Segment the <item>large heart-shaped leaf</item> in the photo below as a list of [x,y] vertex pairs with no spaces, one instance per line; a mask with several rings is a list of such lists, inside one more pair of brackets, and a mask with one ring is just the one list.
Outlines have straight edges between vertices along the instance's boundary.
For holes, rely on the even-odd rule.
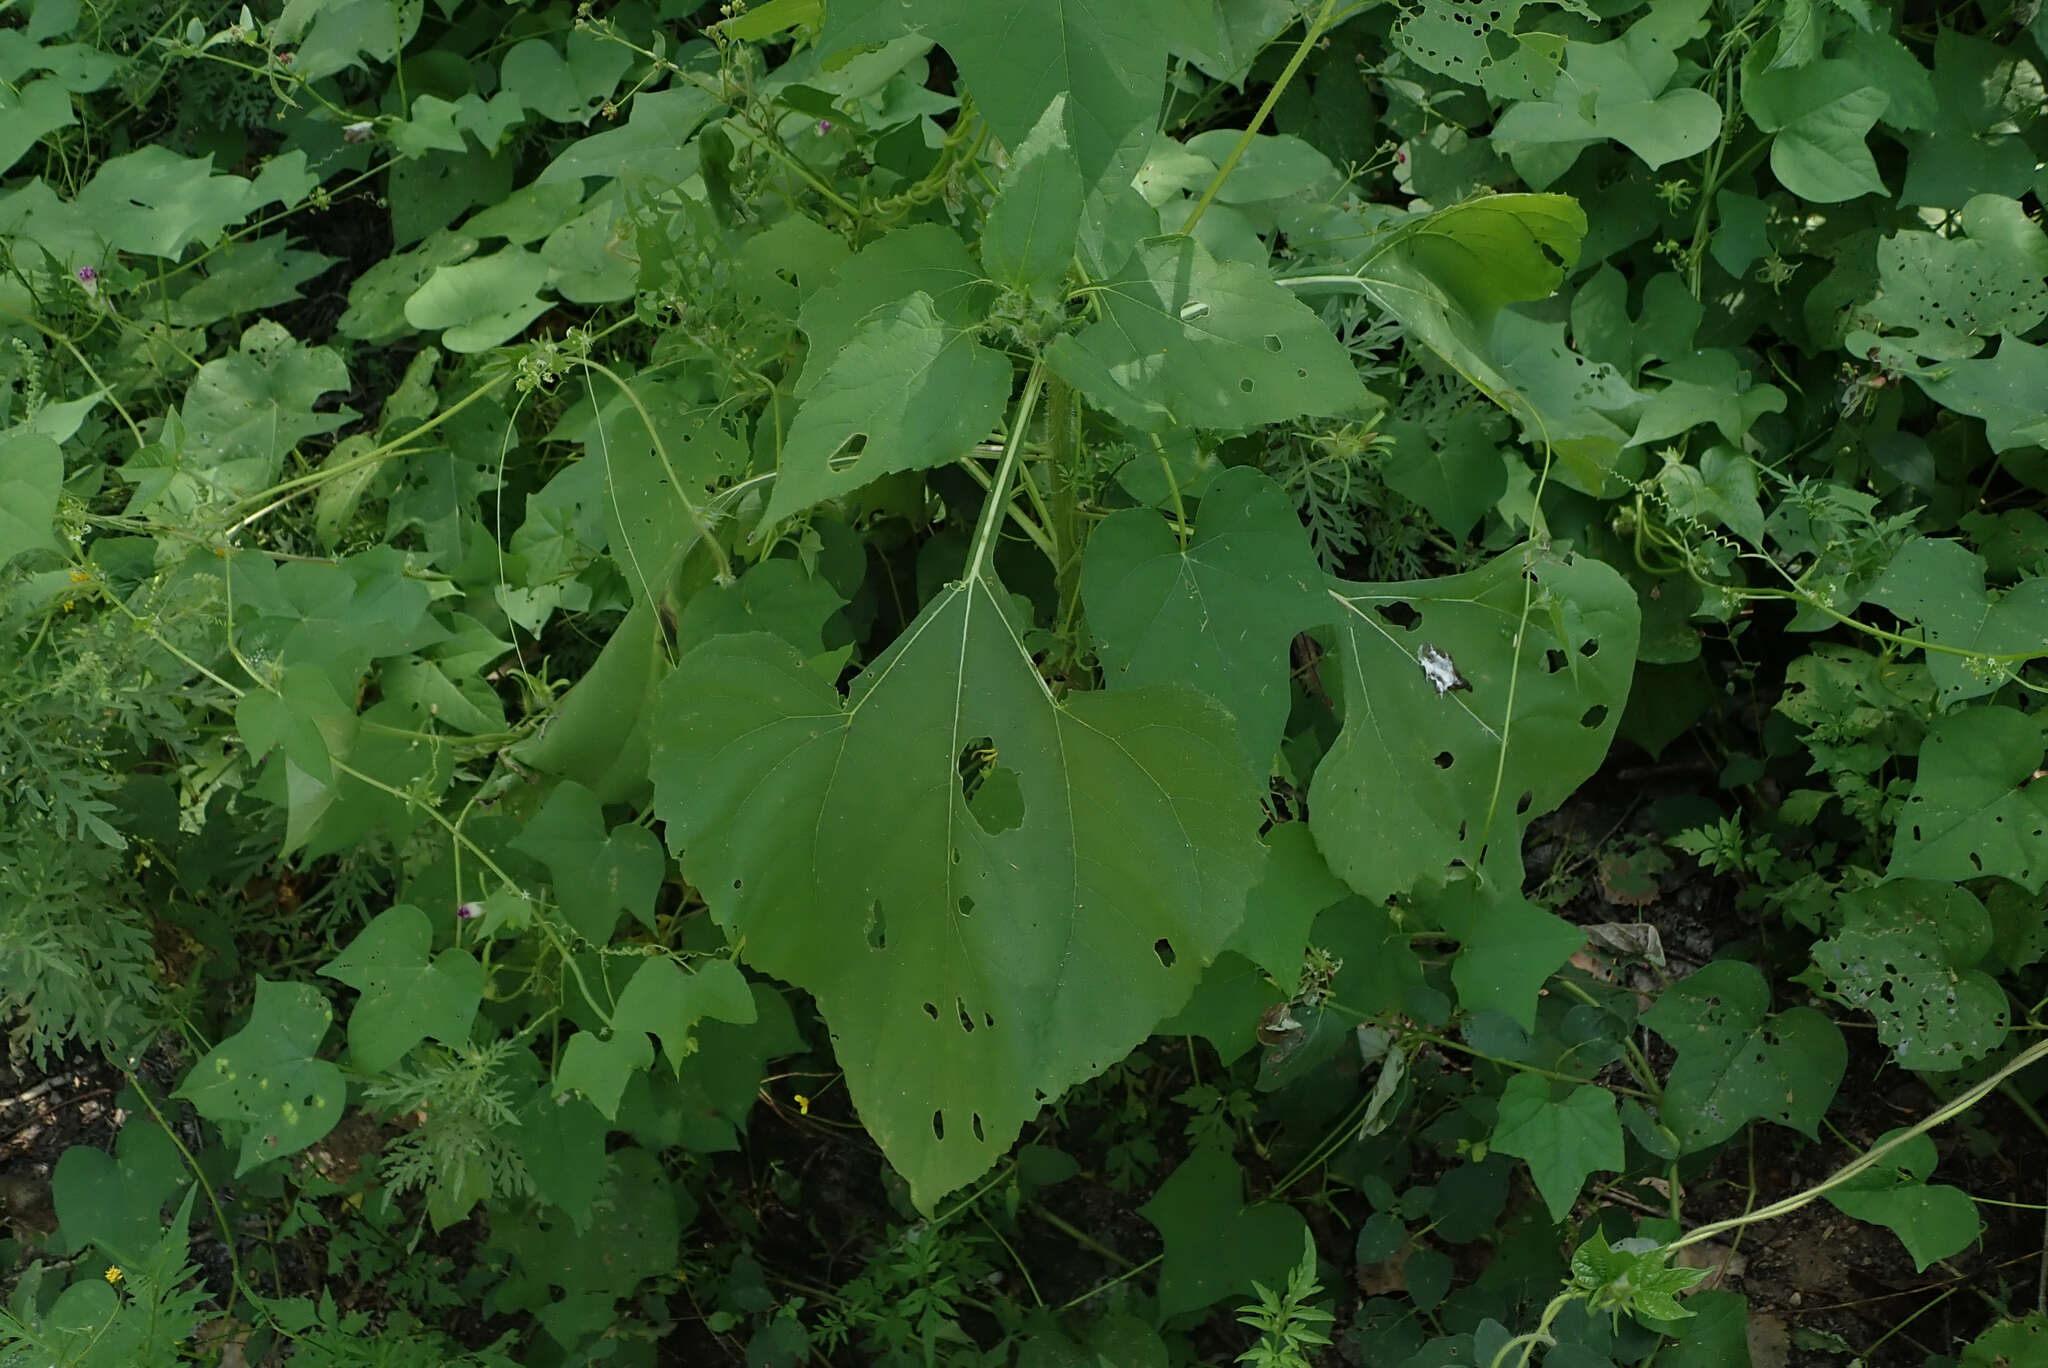
[[1226,713],[1210,699],[1178,686],[1054,697],[1036,671],[1001,586],[978,553],[965,580],[944,589],[844,698],[784,642],[758,634],[716,638],[687,655],[663,687],[653,769],[657,808],[685,873],[751,963],[816,995],[862,1118],[923,1208],[991,1166],[1048,1097],[1108,1067],[1182,1004],[1236,922],[1259,867],[1258,794]]
[[1370,898],[1406,891],[1421,879],[1441,879],[1454,860],[1478,870],[1490,845],[1518,852],[1521,833],[1533,818],[1556,806],[1599,766],[1619,721],[1633,673],[1639,630],[1637,596],[1619,574],[1602,562],[1512,552],[1473,572],[1437,580],[1375,585],[1332,581],[1336,659],[1323,665],[1321,679],[1341,685],[1346,726],[1317,769],[1311,792],[1312,828],[1334,871]]

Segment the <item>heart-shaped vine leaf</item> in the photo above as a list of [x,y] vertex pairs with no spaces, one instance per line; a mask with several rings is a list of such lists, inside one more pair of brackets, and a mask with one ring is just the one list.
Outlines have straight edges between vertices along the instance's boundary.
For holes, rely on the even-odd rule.
[[1975,967],[1993,948],[1993,930],[1986,908],[1966,887],[1915,880],[1903,880],[1852,893],[1843,899],[1844,924],[1838,933],[1813,947],[1814,967],[1803,977],[1823,994],[1846,1005],[1868,1011],[1877,1022],[1879,1039],[1904,1067],[1927,1071],[1956,1070],[1988,1054],[2004,1041],[2010,1018],[2005,994],[1994,979]]
[[1888,877],[1960,882],[1988,874],[2002,875],[2037,893],[2048,883],[2048,790],[2034,780],[2043,756],[2042,729],[2038,719],[2009,708],[1988,706],[1966,709],[1938,720],[1922,745],[1914,788],[1900,812]]
[[1491,846],[1519,855],[1520,836],[1531,820],[1555,807],[1597,768],[1618,725],[1632,676],[1639,630],[1636,594],[1614,569],[1598,561],[1512,553],[1464,575],[1408,583],[1366,584],[1331,581],[1333,659],[1324,663],[1320,678],[1341,688],[1344,729],[1318,767],[1311,790],[1312,828],[1333,870],[1369,898],[1406,891],[1422,880],[1442,880],[1455,860],[1477,871]]
[[686,655],[662,689],[653,765],[657,808],[684,872],[751,963],[816,995],[861,1118],[924,1209],[992,1164],[1043,1101],[1116,1061],[1184,1001],[1238,919],[1259,866],[1258,794],[1226,713],[1209,699],[1180,687],[1052,696],[1022,645],[1002,587],[977,554],[969,578],[944,589],[844,698],[785,643],[759,634],[717,638]]
[[403,905],[385,910],[357,935],[347,948],[318,971],[358,990],[362,995],[349,1017],[350,1052],[358,1066],[373,1073],[387,1070],[423,1039],[431,1038],[453,1046],[465,1042],[487,979],[483,966],[468,952],[453,947],[430,959],[433,929],[427,914],[415,906]]
[[1242,262],[1218,262],[1195,239],[1175,237],[1143,242],[1120,273],[1094,289],[1101,320],[1076,334],[1063,335],[1046,351],[1049,366],[1123,423],[1145,430],[1187,425],[1234,433],[1305,415],[1342,415],[1366,403],[1366,393],[1349,356],[1320,319],[1261,269]]
[[1588,1176],[1595,1171],[1619,1171],[1625,1164],[1625,1147],[1614,1095],[1596,1084],[1584,1084],[1562,1090],[1549,1079],[1533,1073],[1516,1073],[1508,1082],[1500,1100],[1498,1118],[1490,1143],[1494,1149],[1525,1159],[1554,1222],[1566,1219]]
[[[1880,1162],[1827,1192],[1826,1199],[1849,1217],[1890,1228],[1905,1245],[1920,1272],[1933,1263],[1961,1252],[1976,1240],[1982,1227],[1976,1204],[1968,1192],[1951,1185],[1929,1185],[1925,1180],[1939,1159],[1933,1140],[1921,1134],[1888,1153]],[[1886,1144],[1901,1132],[1894,1130],[1878,1138],[1876,1145]]]
[[1719,960],[1704,967],[1667,989],[1643,1019],[1679,1052],[1666,1080],[1661,1120],[1678,1138],[1684,1153],[1719,1145],[1753,1119],[1766,1118],[1812,1137],[1844,1074],[1848,1050],[1840,1032],[1823,1013],[1801,1005],[1771,1015],[1769,986],[1756,967],[1738,960]]
[[1156,511],[1138,508],[1113,514],[1088,538],[1081,587],[1098,641],[1106,684],[1111,690],[1180,681],[1221,700],[1236,721],[1249,757],[1263,768],[1277,748],[1288,714],[1289,645],[1297,633],[1326,619],[1329,609],[1322,571],[1292,503],[1270,478],[1249,467],[1225,471],[1203,495],[1193,538],[1183,547]]
[[264,1162],[297,1152],[325,1136],[341,1119],[347,1088],[340,1068],[316,1053],[332,1022],[333,1009],[315,987],[258,979],[253,1009],[246,1025],[198,1061],[175,1092],[209,1120],[233,1123],[243,1128],[237,1177]]

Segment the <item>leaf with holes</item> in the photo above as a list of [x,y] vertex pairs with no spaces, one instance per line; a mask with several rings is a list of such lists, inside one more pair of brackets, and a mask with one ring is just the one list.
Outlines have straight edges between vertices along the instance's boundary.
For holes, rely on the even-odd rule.
[[[1639,628],[1636,594],[1610,566],[1583,559],[1510,553],[1462,576],[1391,584],[1330,583],[1335,650],[1322,668],[1323,681],[1341,687],[1344,729],[1316,770],[1310,797],[1313,830],[1332,868],[1359,892],[1373,898],[1406,891],[1423,879],[1442,880],[1455,860],[1477,869],[1490,846],[1519,854],[1521,834],[1533,818],[1554,808],[1597,768],[1617,727],[1632,678]],[[1430,647],[1447,656],[1470,688],[1440,688],[1423,662]]]
[[1984,905],[1967,889],[1951,884],[1906,879],[1851,893],[1841,900],[1844,922],[1837,934],[1813,946],[1813,967],[1800,977],[1831,999],[1868,1012],[1877,1022],[1879,1038],[1903,1067],[1926,1071],[1957,1070],[1995,1050],[2005,1038],[2010,1018],[2005,993],[1994,979],[1975,967],[1993,948],[1992,924]]
[[[1933,1140],[1920,1134],[1886,1155],[1882,1161],[1825,1193],[1827,1200],[1848,1216],[1892,1230],[1905,1245],[1919,1271],[1963,1251],[1976,1241],[1982,1228],[1976,1203],[1966,1191],[1949,1185],[1930,1185],[1925,1181],[1939,1159]],[[1902,1134],[1896,1129],[1877,1138],[1872,1147],[1881,1146]]]
[[326,1135],[340,1121],[347,1088],[339,1066],[316,1057],[334,1013],[317,989],[305,984],[281,984],[258,978],[253,1009],[243,1029],[222,1042],[195,1064],[175,1092],[207,1119],[244,1128],[235,1176],[239,1177],[265,1161],[298,1152]]
[[1984,560],[1955,541],[1917,537],[1901,548],[1869,593],[1869,598],[1920,629],[1930,644],[1952,650],[1928,650],[1925,661],[1945,707],[1994,693],[2016,675],[2018,667],[2031,655],[2048,654],[2048,579],[2026,579],[2000,594],[1986,590]]
[[1290,643],[1298,633],[1326,619],[1329,604],[1322,572],[1291,500],[1269,477],[1244,466],[1223,473],[1202,497],[1192,538],[1183,546],[1154,509],[1129,509],[1111,515],[1089,536],[1080,581],[1091,625],[1097,637],[1106,685],[1110,690],[1175,682],[1187,683],[1220,700],[1236,720],[1249,759],[1264,770],[1279,745],[1289,709]]
[[412,905],[399,905],[378,914],[341,953],[320,967],[319,972],[358,990],[361,996],[349,1017],[348,1034],[353,1061],[369,1074],[387,1071],[423,1039],[431,1038],[456,1047],[465,1043],[484,989],[486,976],[483,966],[466,951],[452,948],[429,960],[434,928],[426,913]]
[[1625,1147],[1614,1095],[1598,1085],[1584,1084],[1571,1088],[1558,1098],[1559,1085],[1535,1073],[1517,1072],[1509,1080],[1499,1102],[1498,1118],[1490,1142],[1492,1148],[1525,1159],[1554,1222],[1566,1220],[1587,1178],[1595,1171],[1617,1172],[1625,1166]]
[[2034,782],[2044,754],[2040,721],[2010,708],[1982,705],[1938,719],[1921,747],[1917,779],[1899,815],[1888,877],[1960,882],[1988,874],[2002,875],[2038,894],[2048,882],[2048,788]]
[[805,399],[791,427],[767,515],[771,523],[850,492],[886,474],[946,464],[964,455],[993,428],[1011,387],[1011,366],[1005,358],[979,345],[970,332],[948,326],[938,314],[931,297],[921,292],[875,311],[833,357],[825,373]]
[[1045,353],[1049,367],[1098,405],[1129,425],[1151,431],[1173,426],[1202,427],[1234,433],[1307,415],[1337,416],[1357,410],[1368,398],[1349,356],[1318,317],[1261,269],[1242,262],[1218,262],[1192,238],[1163,238],[1143,243],[1120,273],[1094,287],[1101,319],[1078,333],[1061,335]]
[[1843,346],[1851,353],[1919,376],[1930,364],[1977,356],[1991,335],[2023,335],[2048,316],[2048,236],[2030,220],[2020,202],[2000,195],[1977,195],[1964,205],[1958,218],[1962,233],[1951,237],[1927,230],[1904,230],[1877,244],[1878,292],[1860,313],[1863,326],[1848,332]]
[[1720,1144],[1753,1119],[1769,1119],[1813,1137],[1846,1069],[1846,1044],[1833,1022],[1814,1008],[1798,1006],[1770,1015],[1770,989],[1761,973],[1748,962],[1719,959],[1667,988],[1644,1018],[1679,1054],[1666,1080],[1662,1118],[1687,1153]]
[[661,690],[653,766],[657,808],[686,875],[752,965],[813,992],[832,1031],[854,1104],[922,1208],[988,1170],[1042,1103],[1121,1057],[1182,1003],[1237,922],[1259,866],[1259,793],[1223,709],[1190,689],[1164,688],[1051,696],[1023,645],[1004,590],[978,554],[967,579],[945,588],[843,698],[785,643],[759,634],[716,638],[686,655]]

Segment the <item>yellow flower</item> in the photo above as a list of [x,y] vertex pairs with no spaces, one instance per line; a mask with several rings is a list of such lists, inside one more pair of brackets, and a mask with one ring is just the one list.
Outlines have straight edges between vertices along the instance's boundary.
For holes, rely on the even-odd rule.
[[806,1095],[800,1094],[795,1094],[794,1099],[798,1106],[801,1115],[808,1115],[810,1108],[810,1100]]
[[103,1275],[105,1280],[111,1285],[120,1283],[125,1276],[123,1270],[118,1266],[109,1266]]

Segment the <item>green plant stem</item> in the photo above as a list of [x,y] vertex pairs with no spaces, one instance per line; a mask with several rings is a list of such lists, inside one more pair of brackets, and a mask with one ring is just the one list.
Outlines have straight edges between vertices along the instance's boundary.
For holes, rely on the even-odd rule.
[[292,497],[351,472],[382,461],[399,452],[413,438],[424,435],[465,409],[491,395],[510,378],[509,374],[495,377],[481,384],[455,403],[428,418],[409,430],[346,462],[282,481],[261,492],[229,505],[227,512],[229,517],[245,508],[272,500],[230,528],[229,536],[285,503]]
[[715,564],[718,584],[730,584],[734,578],[731,562],[724,548],[715,535],[705,514],[688,495],[656,425],[636,391],[622,376],[604,364],[586,357],[574,357],[575,363],[612,381],[625,396],[641,419],[676,498],[701,539],[707,545]]
[[1881,1162],[1890,1153],[1967,1110],[2018,1073],[2048,1057],[2048,1039],[2032,1045],[1995,1072],[1963,1092],[1913,1126],[1846,1163],[1820,1183],[1756,1210],[1702,1226],[1663,1247],[1665,1255],[1748,1225],[1778,1218],[1800,1209]]
[[1050,508],[1054,569],[1059,602],[1058,619],[1063,625],[1072,623],[1078,600],[1079,565],[1077,472],[1075,468],[1078,458],[1077,426],[1078,412],[1072,389],[1064,380],[1054,377],[1047,385],[1046,409],[1047,465],[1051,489]]
[[[1048,533],[1012,500],[1006,511],[1009,520],[1044,553],[1049,561],[1054,560],[1055,552],[1052,540]],[[963,458],[956,464],[978,482],[985,491],[993,492],[995,478],[971,456]]]
[[1012,418],[1002,457],[989,487],[989,496],[981,514],[963,578],[967,580],[980,579],[987,574],[998,526],[1005,514],[1011,482],[1019,463],[1033,412],[1045,386],[1046,368],[1042,358],[1033,362]]
[[1132,1266],[1123,1273],[1083,1293],[1054,1309],[1055,1314],[1063,1314],[1079,1307],[1125,1282],[1142,1275],[1163,1261],[1163,1255],[1156,1255],[1142,1263]]
[[1039,1219],[1065,1235],[1081,1247],[1126,1269],[1128,1273],[1139,1271],[1141,1266],[1115,1250],[1101,1243],[1034,1200],[1029,1203],[1029,1210]]
[[123,1068],[121,1072],[163,1132],[173,1143],[204,1192],[222,1233],[223,1244],[230,1261],[231,1293],[227,1306],[222,1311],[223,1318],[232,1318],[237,1298],[246,1288],[232,1226],[227,1217],[214,1187],[190,1150],[165,1117],[139,1076],[130,1069]]
[[1191,234],[1297,74],[1312,49],[1333,24],[1337,11],[1337,0],[1324,0],[1315,19],[1308,24],[1301,42],[1225,159],[1218,168],[1195,207],[1179,229],[1178,236],[1187,236]]

